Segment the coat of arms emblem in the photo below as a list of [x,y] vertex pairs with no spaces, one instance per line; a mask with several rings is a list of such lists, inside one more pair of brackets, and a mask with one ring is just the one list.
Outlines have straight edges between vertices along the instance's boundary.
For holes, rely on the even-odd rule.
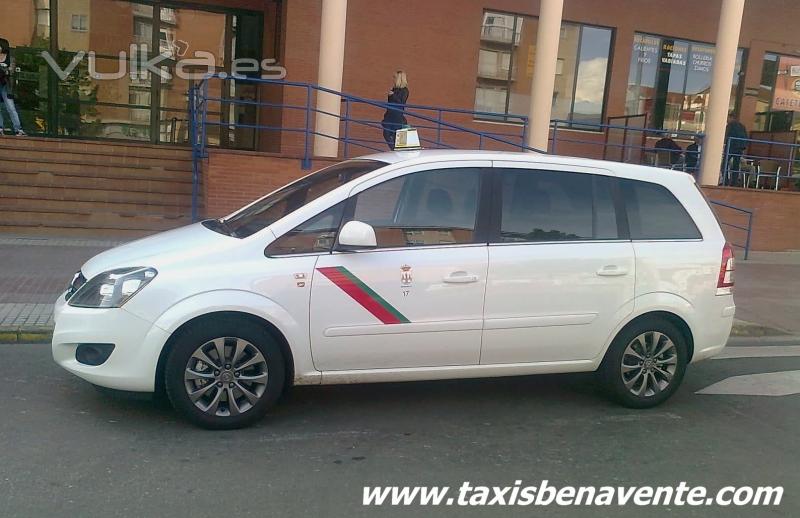
[[413,279],[412,274],[412,270],[411,266],[407,265],[403,265],[401,268],[401,287],[407,287],[411,286]]

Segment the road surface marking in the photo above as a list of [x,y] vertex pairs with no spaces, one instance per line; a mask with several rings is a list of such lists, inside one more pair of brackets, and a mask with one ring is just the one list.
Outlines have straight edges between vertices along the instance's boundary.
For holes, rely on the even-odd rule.
[[779,357],[791,357],[800,356],[800,346],[743,346],[739,347],[726,347],[717,355],[712,358],[714,359],[754,358]]
[[800,370],[744,375],[730,377],[709,386],[696,392],[698,394],[731,395],[774,396],[782,396],[800,394]]

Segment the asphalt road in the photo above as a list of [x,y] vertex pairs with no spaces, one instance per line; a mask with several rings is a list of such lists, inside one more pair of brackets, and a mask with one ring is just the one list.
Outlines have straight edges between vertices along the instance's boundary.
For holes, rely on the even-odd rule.
[[[800,516],[800,447],[800,396],[756,396],[699,395],[694,392],[733,375],[800,369],[800,357],[711,360],[691,367],[681,391],[665,405],[649,411],[632,411],[614,405],[599,394],[591,375],[546,376],[500,379],[294,389],[268,418],[251,429],[227,432],[202,431],[180,421],[166,405],[101,394],[88,384],[60,370],[51,360],[48,345],[0,345],[0,517],[228,516],[245,517],[424,515],[471,516]],[[781,507],[585,508],[416,508],[361,507],[363,485],[460,485],[465,480],[484,485],[538,484],[543,478],[556,485],[675,485],[682,481],[715,490],[728,485],[783,485],[785,490]]]

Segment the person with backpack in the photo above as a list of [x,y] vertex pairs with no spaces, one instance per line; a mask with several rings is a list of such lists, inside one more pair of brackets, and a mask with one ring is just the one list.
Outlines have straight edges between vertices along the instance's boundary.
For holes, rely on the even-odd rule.
[[[14,71],[14,62],[12,58],[9,42],[4,39],[0,39],[0,100],[8,113],[11,119],[14,134],[18,136],[24,136],[25,132],[22,129],[20,120],[11,91],[12,81],[12,75]],[[2,112],[2,107],[0,107],[0,136],[4,135],[4,122]]]

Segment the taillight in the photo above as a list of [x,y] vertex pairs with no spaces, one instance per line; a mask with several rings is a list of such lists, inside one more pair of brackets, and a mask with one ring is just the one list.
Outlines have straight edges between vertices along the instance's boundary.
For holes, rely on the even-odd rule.
[[717,286],[717,295],[731,295],[734,284],[734,255],[732,246],[728,243],[723,246],[722,257]]

